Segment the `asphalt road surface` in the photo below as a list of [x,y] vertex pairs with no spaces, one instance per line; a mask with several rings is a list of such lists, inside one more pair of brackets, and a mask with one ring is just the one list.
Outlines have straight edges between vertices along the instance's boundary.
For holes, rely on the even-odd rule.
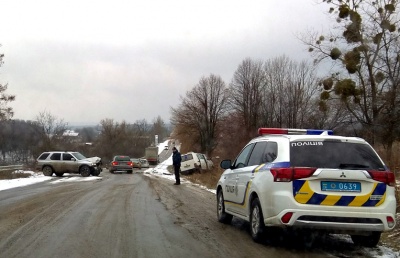
[[317,241],[317,247],[309,249],[298,243],[293,238],[286,239],[278,234],[267,238],[265,243],[258,244],[253,242],[248,231],[248,223],[235,218],[229,226],[216,221],[216,201],[215,194],[189,183],[175,186],[172,181],[154,176],[150,177],[139,173],[129,174],[111,174],[105,169],[98,180],[70,182],[64,178],[61,183],[59,178],[55,177],[50,181],[23,187],[0,191],[0,257],[86,257],[252,257],[370,257],[377,249],[363,249],[355,247],[346,240],[328,238]]

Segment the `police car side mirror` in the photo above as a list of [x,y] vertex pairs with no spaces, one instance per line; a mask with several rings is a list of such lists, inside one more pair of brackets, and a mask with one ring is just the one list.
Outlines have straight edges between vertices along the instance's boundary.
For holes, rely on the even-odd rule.
[[224,169],[228,169],[231,168],[231,160],[223,160],[222,162],[221,160],[220,167]]

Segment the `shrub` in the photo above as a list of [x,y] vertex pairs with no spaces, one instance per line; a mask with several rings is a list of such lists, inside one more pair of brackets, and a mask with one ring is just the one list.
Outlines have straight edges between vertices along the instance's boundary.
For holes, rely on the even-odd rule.
[[24,173],[24,171],[17,171],[10,169],[12,170],[6,170],[0,171],[0,180],[12,179],[21,178],[27,178],[31,176],[32,175],[28,173]]

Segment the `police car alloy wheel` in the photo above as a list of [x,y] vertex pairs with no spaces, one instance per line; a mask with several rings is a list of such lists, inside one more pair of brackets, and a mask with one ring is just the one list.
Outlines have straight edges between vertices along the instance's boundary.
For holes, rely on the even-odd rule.
[[217,211],[218,221],[223,223],[228,224],[232,221],[233,216],[225,212],[224,201],[222,190],[218,192],[217,197]]
[[254,241],[259,242],[262,238],[262,237],[264,230],[264,225],[262,213],[258,197],[252,201],[251,210],[251,222],[250,220],[251,226],[251,234]]

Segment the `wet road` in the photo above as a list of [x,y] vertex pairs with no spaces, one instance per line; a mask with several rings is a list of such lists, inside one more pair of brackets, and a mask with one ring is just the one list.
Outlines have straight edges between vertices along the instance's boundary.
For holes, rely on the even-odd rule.
[[267,241],[263,244],[257,244],[252,241],[248,231],[248,223],[234,218],[232,225],[226,225],[216,222],[216,202],[214,194],[190,183],[174,186],[173,182],[156,176],[149,177],[140,173],[128,174],[110,174],[106,169],[99,178],[89,181],[80,181],[80,175],[60,178],[55,177],[50,181],[23,187],[0,191],[0,257],[214,257],[374,257],[369,249],[358,249],[346,240],[322,240],[321,247],[310,250],[296,245],[288,245],[284,240],[275,245]]

